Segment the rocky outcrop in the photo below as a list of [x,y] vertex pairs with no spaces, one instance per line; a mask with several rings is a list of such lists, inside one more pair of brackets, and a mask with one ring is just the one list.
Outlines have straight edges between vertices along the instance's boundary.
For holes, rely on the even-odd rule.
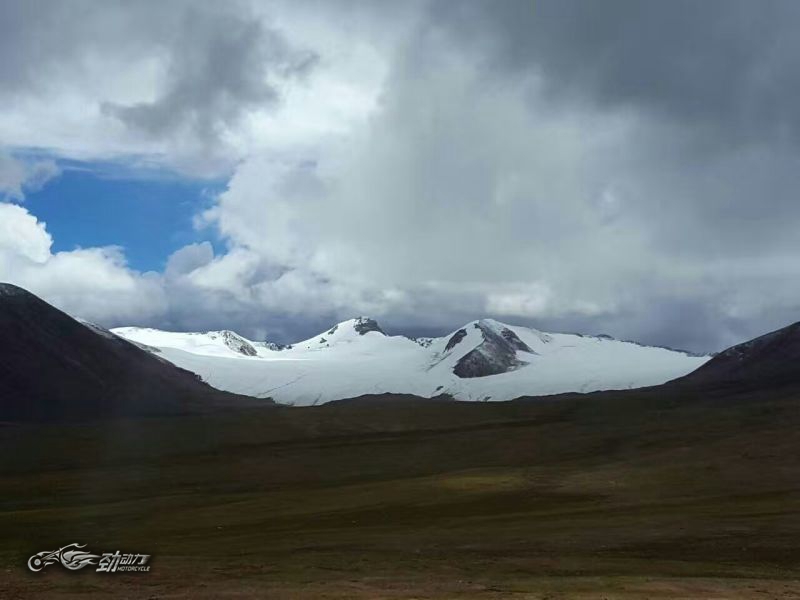
[[227,330],[220,332],[225,345],[229,348],[245,356],[257,356],[257,351],[249,342],[234,332]]
[[[517,352],[533,353],[532,349],[525,344],[514,332],[498,323],[488,320],[477,321],[473,326],[480,331],[483,341],[471,351],[466,354],[458,361],[453,369],[454,374],[462,378],[474,378],[505,373],[519,368],[528,363],[517,357]],[[457,335],[463,332],[459,340],[456,340],[453,346],[466,336],[466,331],[462,329],[454,335],[448,343],[453,342]]]
[[359,317],[354,320],[354,324],[353,326],[356,332],[360,335],[364,335],[369,332],[376,332],[385,335],[384,331],[380,327],[374,319],[367,317]]

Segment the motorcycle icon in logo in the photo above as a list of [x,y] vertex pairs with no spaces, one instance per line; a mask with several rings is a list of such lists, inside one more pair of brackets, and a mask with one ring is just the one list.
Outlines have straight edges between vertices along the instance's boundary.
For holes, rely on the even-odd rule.
[[81,569],[88,565],[96,565],[101,556],[80,550],[86,546],[75,543],[72,543],[57,550],[40,552],[32,556],[28,562],[28,566],[31,571],[38,572],[48,565],[59,563],[66,568],[73,571]]

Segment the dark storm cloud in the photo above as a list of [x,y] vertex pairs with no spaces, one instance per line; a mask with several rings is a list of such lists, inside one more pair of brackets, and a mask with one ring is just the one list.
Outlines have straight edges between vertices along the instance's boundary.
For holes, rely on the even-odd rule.
[[74,45],[62,43],[69,37],[56,27],[65,11],[63,7],[51,2],[32,0],[28,2],[21,2],[14,0],[0,0],[0,54],[3,58],[0,62],[0,94],[8,94],[24,89],[40,87],[41,81],[42,69],[48,67],[52,59],[59,54],[65,59],[74,54],[75,49]]
[[465,45],[479,44],[480,51],[490,50],[484,58],[495,69],[515,71],[540,70],[552,93],[613,107],[634,106],[705,129],[725,138],[798,140],[800,132],[800,104],[795,100],[800,92],[800,37],[796,36],[800,18],[800,3],[790,0],[607,0],[596,2],[584,0],[511,0],[493,3],[479,0],[463,2],[436,1],[431,5],[433,20],[453,33]]
[[279,32],[265,28],[261,22],[232,14],[220,14],[188,10],[178,27],[174,45],[169,57],[167,88],[156,101],[125,106],[105,103],[104,109],[119,118],[129,126],[155,136],[165,135],[183,127],[190,128],[202,142],[215,142],[223,132],[223,127],[233,126],[246,109],[274,104],[279,98],[279,92],[271,78],[276,74],[282,79],[308,74],[317,59],[314,53],[294,51]]
[[0,0],[0,54],[4,58],[0,62],[0,94],[7,95],[31,91],[40,93],[58,82],[75,78],[92,58],[117,55],[132,57],[150,47],[167,33],[174,22],[173,16],[184,4],[179,0],[168,7],[156,8],[155,3],[141,2],[137,6],[117,0],[99,3],[88,0]]

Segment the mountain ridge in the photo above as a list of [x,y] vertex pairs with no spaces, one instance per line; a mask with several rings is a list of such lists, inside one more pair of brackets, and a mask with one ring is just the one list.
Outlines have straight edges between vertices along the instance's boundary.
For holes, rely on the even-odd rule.
[[387,335],[374,318],[362,316],[340,322],[312,338],[283,346],[243,339],[255,349],[256,355],[243,353],[223,344],[211,334],[167,332],[150,329],[121,328],[112,331],[138,343],[158,348],[162,356],[182,367],[197,373],[217,388],[258,397],[271,397],[288,404],[309,405],[367,394],[395,393],[416,394],[427,398],[445,393],[462,400],[508,400],[519,396],[634,388],[659,384],[688,373],[708,359],[666,349],[615,340],[607,337],[548,333],[531,328],[510,325],[488,318],[472,321],[446,336],[418,340],[401,335]]
[[255,347],[261,347],[277,352],[311,343],[326,335],[331,335],[340,329],[359,321],[372,322],[371,326],[364,327],[362,335],[374,331],[386,337],[401,337],[426,347],[434,340],[453,337],[461,331],[473,326],[492,323],[505,328],[509,327],[522,328],[545,335],[559,334],[587,338],[601,339],[632,344],[645,348],[661,349],[694,357],[713,357],[717,352],[701,353],[659,344],[648,344],[635,340],[619,338],[606,334],[594,334],[566,331],[546,333],[530,326],[508,324],[489,317],[484,317],[470,321],[457,329],[439,336],[413,336],[402,333],[388,334],[373,317],[359,316],[338,322],[319,334],[303,340],[292,342],[277,342],[267,339],[261,341],[248,338],[234,330],[228,329],[197,331],[175,331],[149,327],[129,326],[115,327],[108,330],[124,337],[149,332],[159,335],[179,337],[183,336],[222,335],[229,334]]
[[767,388],[800,383],[800,322],[726,349],[715,356],[700,356],[600,336],[548,333],[531,328],[508,325],[493,319],[478,319],[444,337],[418,339],[386,334],[375,319],[361,316],[341,322],[312,338],[287,346],[249,340],[230,330],[196,333],[165,332],[150,328],[120,328],[109,331],[91,322],[76,320],[16,285],[0,284],[0,355],[0,417],[24,417],[153,414],[194,411],[215,404],[238,405],[245,395],[258,398],[261,403],[277,400],[286,404],[313,405],[341,399],[402,393],[423,398],[448,397],[458,400],[510,400],[515,398],[650,387],[662,384],[709,389],[716,387]]

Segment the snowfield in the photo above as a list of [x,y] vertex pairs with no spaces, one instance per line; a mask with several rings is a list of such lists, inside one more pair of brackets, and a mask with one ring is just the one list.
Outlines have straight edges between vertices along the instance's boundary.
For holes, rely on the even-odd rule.
[[402,336],[386,336],[372,319],[358,318],[340,323],[326,332],[288,347],[248,340],[232,332],[179,333],[140,328],[116,328],[113,333],[141,345],[182,368],[196,373],[211,385],[221,390],[274,400],[281,403],[305,406],[366,394],[407,393],[430,398],[444,393],[462,401],[508,400],[523,396],[633,388],[660,384],[693,371],[709,360],[710,356],[695,356],[682,352],[601,337],[545,333],[530,328],[510,326],[488,318],[472,322],[447,337],[415,340]]

